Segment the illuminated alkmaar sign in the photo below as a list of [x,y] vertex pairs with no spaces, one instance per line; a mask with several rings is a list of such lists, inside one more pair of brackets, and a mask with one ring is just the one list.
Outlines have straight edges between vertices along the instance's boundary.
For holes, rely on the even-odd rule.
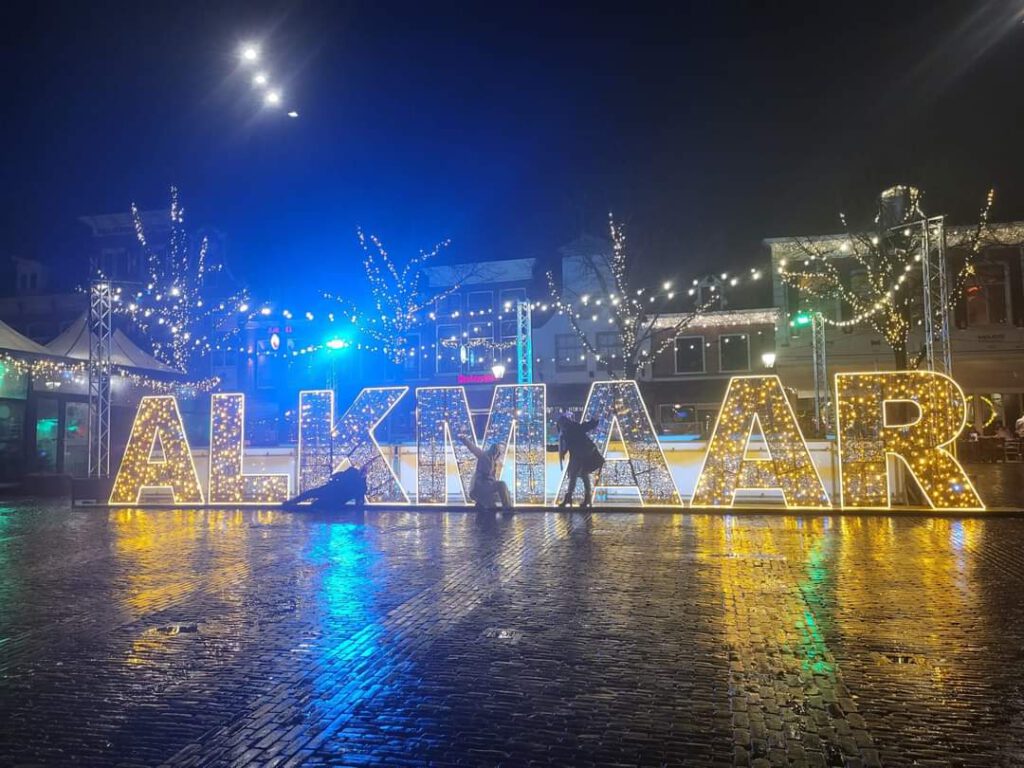
[[[966,424],[966,399],[955,381],[937,372],[906,371],[837,374],[834,382],[839,468],[839,499],[829,499],[778,376],[743,376],[731,378],[690,500],[693,508],[731,508],[739,492],[770,491],[780,492],[788,509],[806,509],[889,509],[892,502],[890,458],[902,463],[929,507],[944,510],[982,510],[985,506],[949,447]],[[175,398],[168,395],[142,398],[109,500],[111,505],[139,505],[147,488],[170,492],[174,505],[276,505],[291,494],[290,476],[244,473],[244,394],[216,394],[211,401],[208,491],[205,498]],[[477,438],[464,387],[425,387],[416,389],[416,501],[420,504],[448,504],[448,457],[453,455],[463,499],[467,499],[476,461],[471,450],[457,438],[465,436],[481,445],[503,447],[497,464],[512,462],[515,504],[541,506],[553,500],[546,495],[546,390],[544,384],[496,385],[484,434]],[[375,438],[375,428],[408,392],[407,386],[365,388],[337,419],[333,391],[302,391],[299,396],[298,491],[320,486],[342,465],[366,469],[369,503],[408,504],[411,498]],[[591,435],[606,459],[594,486],[634,489],[644,506],[684,506],[635,381],[604,381],[592,385],[581,418],[597,422]],[[557,488],[563,495],[568,485],[564,469]],[[763,438],[751,453],[754,432]]]

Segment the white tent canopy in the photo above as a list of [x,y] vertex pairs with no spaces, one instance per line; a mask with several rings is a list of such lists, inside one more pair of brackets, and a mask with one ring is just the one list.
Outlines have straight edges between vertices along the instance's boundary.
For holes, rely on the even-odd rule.
[[[181,375],[180,372],[161,362],[140,348],[119,330],[114,329],[111,339],[111,363],[116,366],[134,369],[138,371],[158,372]],[[55,339],[42,348],[44,354],[63,356],[80,360],[89,360],[89,336],[86,313],[85,312]]]
[[54,356],[54,352],[24,336],[16,331],[4,322],[0,321],[0,352],[8,352],[21,353],[27,355],[39,355],[47,357]]

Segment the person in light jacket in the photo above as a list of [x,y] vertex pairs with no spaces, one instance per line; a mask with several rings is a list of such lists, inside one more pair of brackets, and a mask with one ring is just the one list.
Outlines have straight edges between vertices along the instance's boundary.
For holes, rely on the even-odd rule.
[[497,468],[501,453],[501,447],[497,444],[493,444],[485,450],[477,446],[474,440],[465,435],[459,435],[458,439],[470,450],[477,459],[477,463],[470,489],[469,495],[479,509],[490,509],[494,507],[495,497],[499,499],[503,510],[510,510],[512,506],[508,487],[506,483],[497,479]]

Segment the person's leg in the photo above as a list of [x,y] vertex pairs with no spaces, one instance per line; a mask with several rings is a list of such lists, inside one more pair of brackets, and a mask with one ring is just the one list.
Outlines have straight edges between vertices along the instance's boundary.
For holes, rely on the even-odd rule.
[[571,505],[578,479],[578,474],[571,466],[568,475],[568,486],[565,497],[559,506],[566,506]]
[[299,494],[286,501],[281,506],[285,508],[290,508],[298,506],[301,502],[308,501],[314,501],[320,488],[314,488]]
[[585,507],[592,507],[592,491],[590,474],[585,472],[582,475],[584,490],[584,500],[582,506]]
[[509,490],[507,484],[503,481],[497,481],[496,486],[497,492],[501,502],[503,509],[508,510],[512,508]]

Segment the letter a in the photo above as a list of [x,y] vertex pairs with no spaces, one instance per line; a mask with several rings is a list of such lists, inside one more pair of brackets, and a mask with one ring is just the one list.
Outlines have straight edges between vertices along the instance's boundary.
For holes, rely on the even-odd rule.
[[[202,491],[192,458],[175,396],[142,396],[125,452],[115,480],[109,501],[110,505],[128,505],[137,504],[144,489],[170,489],[175,504],[188,505],[200,505],[204,503]],[[158,445],[162,454],[160,458],[153,458]]]
[[[943,374],[927,371],[836,374],[837,431],[840,460],[841,502],[844,507],[889,509],[891,493],[887,457],[892,454],[907,466],[931,508],[949,510],[981,510],[985,507],[959,462],[948,449],[965,425],[967,412],[965,396],[956,382]],[[914,409],[913,417],[909,419],[886,407],[890,404],[903,404],[903,410]]]
[[[737,490],[781,490],[787,507],[820,509],[829,507],[830,503],[778,377],[773,375],[737,377],[731,379],[712,434],[703,466],[698,478],[691,503],[692,507],[733,507]],[[749,458],[747,452],[751,435],[756,424],[764,436],[767,458]]]
[[[625,458],[607,458],[594,487],[632,487],[638,489],[643,505],[682,506],[682,502],[669,470],[649,416],[635,381],[605,381],[592,384],[583,415],[583,421],[596,420],[597,424],[590,436],[605,456],[614,433],[618,432]],[[558,496],[563,499],[568,489],[567,478],[564,473]]]

